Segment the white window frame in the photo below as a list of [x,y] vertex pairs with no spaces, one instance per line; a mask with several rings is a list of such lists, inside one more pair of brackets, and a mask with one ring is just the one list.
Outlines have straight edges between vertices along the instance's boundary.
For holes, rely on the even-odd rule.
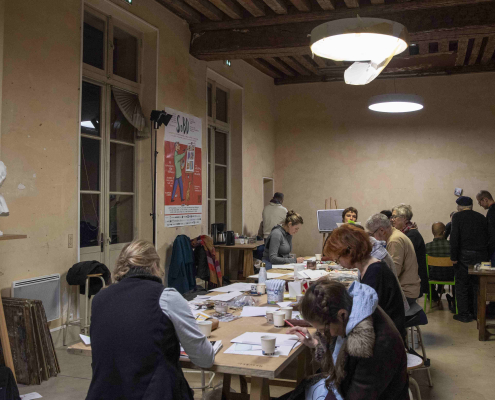
[[[231,119],[230,90],[214,81],[215,80],[207,79],[207,87],[211,84],[212,96],[211,94],[212,110],[212,116],[207,115],[208,123],[208,128],[207,137],[210,141],[209,146],[212,154],[208,154],[207,163],[207,194],[210,187],[210,196],[206,199],[209,203],[209,209],[208,209],[210,225],[216,222],[215,217],[215,201],[217,200],[215,196],[215,166],[227,167],[226,185],[227,184],[226,192],[227,198],[218,200],[227,202],[226,228],[230,230],[231,224],[231,138],[231,134],[230,123]],[[226,135],[227,157],[227,165],[215,164],[215,132],[218,131]],[[216,91],[217,87],[227,93],[227,122],[220,121],[216,119]],[[208,164],[211,164],[211,175],[209,172]],[[211,229],[209,225],[208,231]]]

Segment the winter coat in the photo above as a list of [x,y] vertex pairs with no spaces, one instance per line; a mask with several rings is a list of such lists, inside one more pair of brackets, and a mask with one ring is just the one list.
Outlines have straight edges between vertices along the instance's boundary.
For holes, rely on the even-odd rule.
[[168,286],[175,288],[181,294],[185,293],[195,288],[196,284],[195,276],[194,257],[189,236],[184,235],[178,235],[174,241],[172,255],[169,267],[168,276]]
[[[73,265],[68,271],[66,279],[69,285],[80,285],[80,294],[85,294],[86,275],[102,273],[101,274],[107,286],[111,283],[111,274],[108,268],[103,264],[94,260],[90,261],[80,262]],[[103,286],[102,281],[98,278],[92,278],[89,282],[89,297],[98,293]]]

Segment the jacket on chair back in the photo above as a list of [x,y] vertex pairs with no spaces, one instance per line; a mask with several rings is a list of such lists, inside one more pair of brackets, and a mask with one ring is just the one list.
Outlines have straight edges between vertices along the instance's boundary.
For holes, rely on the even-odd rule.
[[103,290],[94,298],[92,307],[91,328],[92,362],[93,376],[86,400],[107,399],[151,400],[180,399],[193,400],[193,394],[184,376],[179,364],[180,344],[171,320],[160,310],[159,299],[164,289],[160,279],[149,274],[128,274],[125,278]]

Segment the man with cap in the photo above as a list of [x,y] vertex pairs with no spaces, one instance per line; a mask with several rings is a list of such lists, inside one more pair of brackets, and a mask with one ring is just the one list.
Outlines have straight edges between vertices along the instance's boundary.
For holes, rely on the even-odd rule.
[[472,321],[477,311],[477,284],[476,277],[468,275],[468,266],[488,260],[488,229],[486,219],[483,215],[472,210],[473,206],[473,202],[470,197],[462,196],[456,200],[458,212],[453,215],[452,220],[452,229],[450,237],[450,247],[451,259],[454,265],[456,288],[456,297],[459,314],[453,316],[454,319],[461,322],[468,322]]

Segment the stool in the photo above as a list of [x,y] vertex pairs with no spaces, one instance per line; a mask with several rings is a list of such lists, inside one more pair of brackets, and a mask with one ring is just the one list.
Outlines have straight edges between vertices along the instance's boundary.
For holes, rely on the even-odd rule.
[[424,363],[421,357],[407,353],[407,372],[409,376],[409,381],[412,385],[415,391],[416,395],[416,400],[421,400],[421,396],[419,386],[415,379],[412,378],[411,374],[413,370],[419,369],[423,367]]
[[86,276],[85,289],[85,314],[83,324],[80,319],[70,321],[71,297],[70,288],[73,286],[79,287],[77,285],[73,285],[69,286],[68,304],[66,321],[65,328],[63,336],[63,346],[66,346],[66,340],[68,329],[70,325],[79,325],[81,334],[89,335],[89,328],[90,324],[89,313],[89,306],[90,300],[88,295],[89,291],[89,282],[91,278],[99,278],[102,282],[103,285],[102,288],[105,287],[105,281],[102,273],[96,274],[89,274]]
[[[429,369],[430,365],[430,361],[427,357],[425,348],[420,327],[420,325],[426,325],[428,322],[427,316],[421,307],[416,303],[414,303],[406,314],[406,320],[405,324],[406,330],[410,329],[410,336],[411,342],[408,351],[408,356],[413,355],[422,358],[422,365],[414,368],[417,369],[424,369],[427,371],[428,383],[431,388],[433,386]],[[417,335],[418,339],[418,343],[421,347],[422,351],[422,357],[414,351],[414,330],[416,330]]]

